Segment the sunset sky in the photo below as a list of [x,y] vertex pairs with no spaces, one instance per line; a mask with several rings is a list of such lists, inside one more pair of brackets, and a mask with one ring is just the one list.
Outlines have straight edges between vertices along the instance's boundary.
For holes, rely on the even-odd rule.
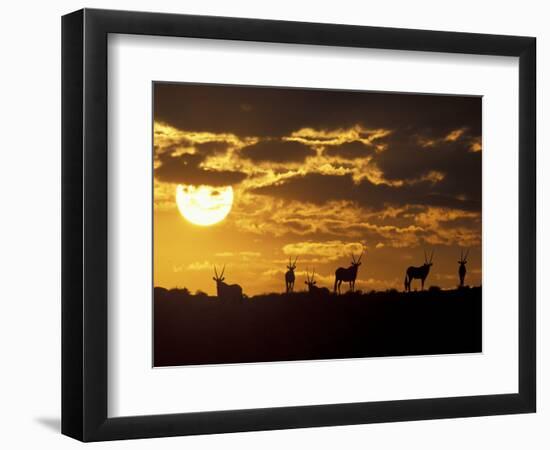
[[[466,285],[481,285],[481,97],[392,94],[364,92],[156,83],[154,89],[154,286],[186,288],[216,294],[212,265],[225,266],[226,283],[240,283],[246,295],[285,291],[284,276],[289,256],[298,257],[296,289],[305,289],[305,269],[315,269],[318,286],[333,287],[335,268],[349,265],[352,254],[365,250],[355,287],[363,290],[396,288],[402,291],[406,267],[423,264],[423,251],[434,251],[433,266],[426,283],[449,289],[458,285],[457,269],[461,248],[470,248]],[[225,220],[209,226],[194,225],[183,217],[175,200],[178,184],[185,193],[198,192],[192,186],[207,186],[211,196],[203,202],[226,200],[230,185],[233,190],[233,202]]]

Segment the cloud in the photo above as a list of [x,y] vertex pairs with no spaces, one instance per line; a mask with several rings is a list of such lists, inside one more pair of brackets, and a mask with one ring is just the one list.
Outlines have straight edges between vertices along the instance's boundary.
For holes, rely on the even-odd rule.
[[261,256],[261,252],[251,251],[243,251],[238,253],[240,254],[238,255],[245,257],[251,258],[255,257],[259,257]]
[[262,140],[252,145],[244,147],[241,151],[242,156],[256,162],[273,162],[277,163],[290,162],[300,162],[305,160],[308,156],[312,156],[316,154],[314,150],[307,146],[299,142],[290,141],[286,141],[278,139],[269,139],[267,140]]
[[207,261],[204,261],[200,262],[194,262],[190,264],[187,266],[187,270],[194,271],[212,270],[213,266],[211,262]]
[[330,130],[351,127],[358,123],[369,129],[402,127],[405,123],[418,130],[430,128],[440,130],[446,135],[456,129],[467,127],[473,135],[481,135],[481,101],[479,97],[383,93],[377,92],[316,89],[270,88],[263,87],[197,84],[154,83],[154,119],[181,129],[222,133],[230,133],[240,136],[276,137],[289,136],[293,131],[305,128]]
[[240,261],[245,262],[253,260],[258,258],[261,256],[261,252],[253,251],[242,251],[238,252],[223,252],[215,253],[216,258],[229,258]]
[[219,252],[214,255],[217,257],[227,258],[235,256],[236,255],[232,252]]
[[431,177],[412,184],[397,186],[392,186],[385,184],[375,184],[366,179],[362,179],[359,183],[355,183],[351,175],[324,175],[316,173],[311,173],[293,177],[278,184],[254,189],[253,192],[260,195],[268,195],[285,199],[321,204],[336,200],[347,200],[369,209],[381,209],[388,205],[399,206],[412,204],[438,206],[470,210],[479,210],[481,205],[481,198],[470,200],[456,195],[450,189],[448,193],[440,188],[440,184],[434,185]]
[[354,239],[374,246],[378,243],[388,248],[415,247],[427,242],[445,245],[477,245],[481,239],[481,213],[476,211],[420,205],[391,206],[375,210],[363,207],[348,200],[333,200],[326,203],[315,203],[292,200],[284,200],[277,197],[251,195],[247,193],[245,202],[239,202],[232,212],[232,220],[238,232],[249,233],[259,236],[269,236],[291,240],[299,237],[316,241],[323,239],[329,240]]
[[[182,131],[155,121],[155,144],[158,148],[155,169],[157,181],[164,183],[208,184],[217,186],[242,184],[246,192],[262,195],[269,195],[287,200],[306,201],[321,204],[328,201],[349,199],[365,208],[378,209],[409,204],[424,204],[429,206],[481,210],[481,138],[473,132],[477,129],[475,99],[470,108],[472,118],[458,117],[468,123],[461,126],[447,124],[439,130],[433,127],[416,128],[411,125],[395,128],[395,122],[389,121],[394,127],[367,127],[357,122],[347,127],[325,128],[304,127],[296,129],[279,138],[256,136],[241,136],[231,133],[216,133],[208,131]],[[287,225],[298,233],[308,233],[311,227],[297,221],[289,221]],[[418,95],[416,99],[421,103],[427,100]]]
[[344,242],[337,240],[333,241],[319,242],[312,242],[310,241],[294,243],[283,246],[282,250],[285,255],[294,256],[318,256],[326,258],[328,260],[333,261],[345,256],[347,257],[353,254],[358,255],[366,248],[361,242]]
[[482,149],[481,137],[475,137],[471,139],[470,144],[470,151],[475,152],[480,152]]
[[325,153],[331,156],[341,157],[347,159],[351,159],[364,158],[373,154],[375,150],[374,145],[369,145],[357,140],[356,141],[346,142],[340,145],[336,146],[330,146],[325,149]]
[[460,128],[460,129],[453,130],[449,133],[446,135],[444,139],[447,141],[453,142],[457,140],[464,134],[465,130],[464,128]]
[[287,139],[312,145],[321,146],[339,146],[356,142],[373,148],[380,151],[384,150],[384,146],[374,142],[391,134],[391,130],[382,128],[378,129],[370,129],[365,127],[359,123],[355,123],[350,128],[333,128],[329,129],[303,128],[293,131]]
[[203,155],[214,155],[216,154],[225,153],[231,144],[222,140],[213,140],[209,141],[200,143],[195,143],[194,145],[198,152]]
[[246,178],[246,174],[238,171],[203,169],[200,165],[204,160],[204,156],[196,154],[184,154],[176,157],[165,154],[160,157],[160,166],[155,169],[155,175],[158,180],[163,182],[184,184],[191,185],[200,185],[223,186],[232,185],[240,182]]
[[228,147],[238,148],[255,142],[255,139],[244,138],[240,138],[236,135],[231,133],[215,133],[208,131],[202,131],[190,130],[186,128],[176,128],[155,118],[154,125],[154,143],[155,157],[167,152],[179,154],[184,153],[200,153],[205,155],[213,153],[217,153]]
[[154,207],[157,209],[166,211],[175,208],[175,193],[176,189],[175,185],[167,183],[160,182],[155,179],[154,182]]
[[427,243],[448,245],[453,244],[466,247],[477,246],[481,245],[481,212],[475,212],[437,208],[430,208],[415,215],[415,222],[431,231],[424,238]]
[[393,181],[417,179],[426,175],[428,171],[440,174],[444,177],[438,184],[437,191],[439,197],[464,198],[481,208],[481,171],[482,167],[481,140],[480,135],[475,135],[465,129],[458,129],[447,133],[443,132],[435,133],[433,131],[421,133],[417,131],[412,133],[404,129],[394,133],[386,139],[387,148],[383,153],[373,155],[372,163],[378,167],[386,180]]

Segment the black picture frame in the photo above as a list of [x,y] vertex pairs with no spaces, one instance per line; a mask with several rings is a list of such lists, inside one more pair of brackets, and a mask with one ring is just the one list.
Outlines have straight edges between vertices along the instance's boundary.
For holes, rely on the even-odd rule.
[[[84,9],[62,17],[62,433],[83,441],[93,441],[354,424],[536,412],[536,77],[536,38],[529,37],[477,34],[234,18]],[[519,58],[519,324],[519,392],[493,395],[320,405],[109,418],[107,414],[108,385],[107,376],[107,193],[107,38],[109,33],[248,41],[489,55],[515,56]]]

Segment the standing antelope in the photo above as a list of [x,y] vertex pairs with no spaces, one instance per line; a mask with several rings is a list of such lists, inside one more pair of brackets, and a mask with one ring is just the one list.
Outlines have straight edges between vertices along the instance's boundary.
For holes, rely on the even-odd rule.
[[335,277],[334,292],[340,294],[340,286],[343,281],[349,282],[351,292],[354,292],[355,284],[358,268],[361,264],[361,259],[363,251],[357,261],[352,253],[352,259],[351,266],[345,268],[339,267],[335,272]]
[[323,295],[327,295],[328,297],[329,291],[328,289],[324,287],[320,288],[316,286],[316,282],[314,279],[315,274],[314,270],[314,268],[310,279],[307,269],[306,270],[306,279],[305,283],[308,287],[308,289],[310,296],[314,297],[318,297]]
[[433,249],[431,253],[430,260],[428,261],[427,255],[424,249],[425,261],[422,266],[418,267],[411,266],[407,268],[404,284],[406,292],[410,292],[411,287],[411,283],[413,279],[421,279],[421,289],[424,290],[424,283],[429,273],[433,258]]
[[469,248],[464,256],[463,254],[463,250],[461,250],[461,254],[459,262],[458,260],[459,267],[458,271],[460,283],[460,287],[464,287],[464,280],[467,272],[466,267],[467,259],[469,251]]
[[295,276],[294,271],[296,268],[297,256],[294,262],[293,264],[290,257],[289,257],[289,263],[287,266],[288,271],[285,273],[286,293],[289,293],[293,292],[295,280]]
[[240,285],[236,284],[229,285],[223,282],[225,278],[224,279],[225,264],[219,277],[215,265],[214,268],[215,277],[212,278],[216,282],[217,290],[217,295],[219,300],[234,301],[241,301],[243,297],[242,289]]

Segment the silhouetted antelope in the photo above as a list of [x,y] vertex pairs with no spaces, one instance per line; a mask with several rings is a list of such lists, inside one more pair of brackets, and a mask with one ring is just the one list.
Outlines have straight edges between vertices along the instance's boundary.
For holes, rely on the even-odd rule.
[[225,264],[219,277],[215,265],[214,267],[215,277],[212,278],[216,282],[217,290],[217,295],[219,300],[232,301],[241,301],[243,297],[241,285],[235,284],[229,285],[223,282],[225,278],[224,279]]
[[313,268],[311,279],[307,270],[306,271],[306,279],[305,283],[308,287],[308,289],[310,296],[313,296],[318,297],[323,295],[327,295],[329,294],[329,290],[328,289],[324,287],[320,288],[321,287],[316,286],[316,282],[314,279],[315,273]]
[[343,281],[349,282],[350,289],[352,292],[354,291],[355,283],[357,276],[358,267],[361,265],[361,259],[363,251],[357,261],[352,253],[352,260],[351,265],[347,268],[338,268],[335,272],[335,277],[334,292],[340,294],[340,286]]
[[429,273],[433,258],[433,249],[431,255],[430,260],[428,261],[426,252],[424,249],[425,260],[424,264],[419,267],[410,266],[407,270],[404,282],[405,290],[406,292],[410,292],[411,287],[411,283],[413,279],[421,279],[421,289],[424,290],[424,283]]
[[293,292],[295,280],[295,276],[294,271],[296,268],[297,256],[294,262],[293,264],[290,257],[289,257],[289,263],[287,266],[288,271],[285,273],[286,293],[289,293]]
[[467,272],[466,267],[467,259],[469,251],[469,248],[464,256],[463,254],[463,250],[461,250],[461,254],[460,259],[458,262],[459,266],[458,273],[459,275],[460,287],[464,287],[464,280]]

